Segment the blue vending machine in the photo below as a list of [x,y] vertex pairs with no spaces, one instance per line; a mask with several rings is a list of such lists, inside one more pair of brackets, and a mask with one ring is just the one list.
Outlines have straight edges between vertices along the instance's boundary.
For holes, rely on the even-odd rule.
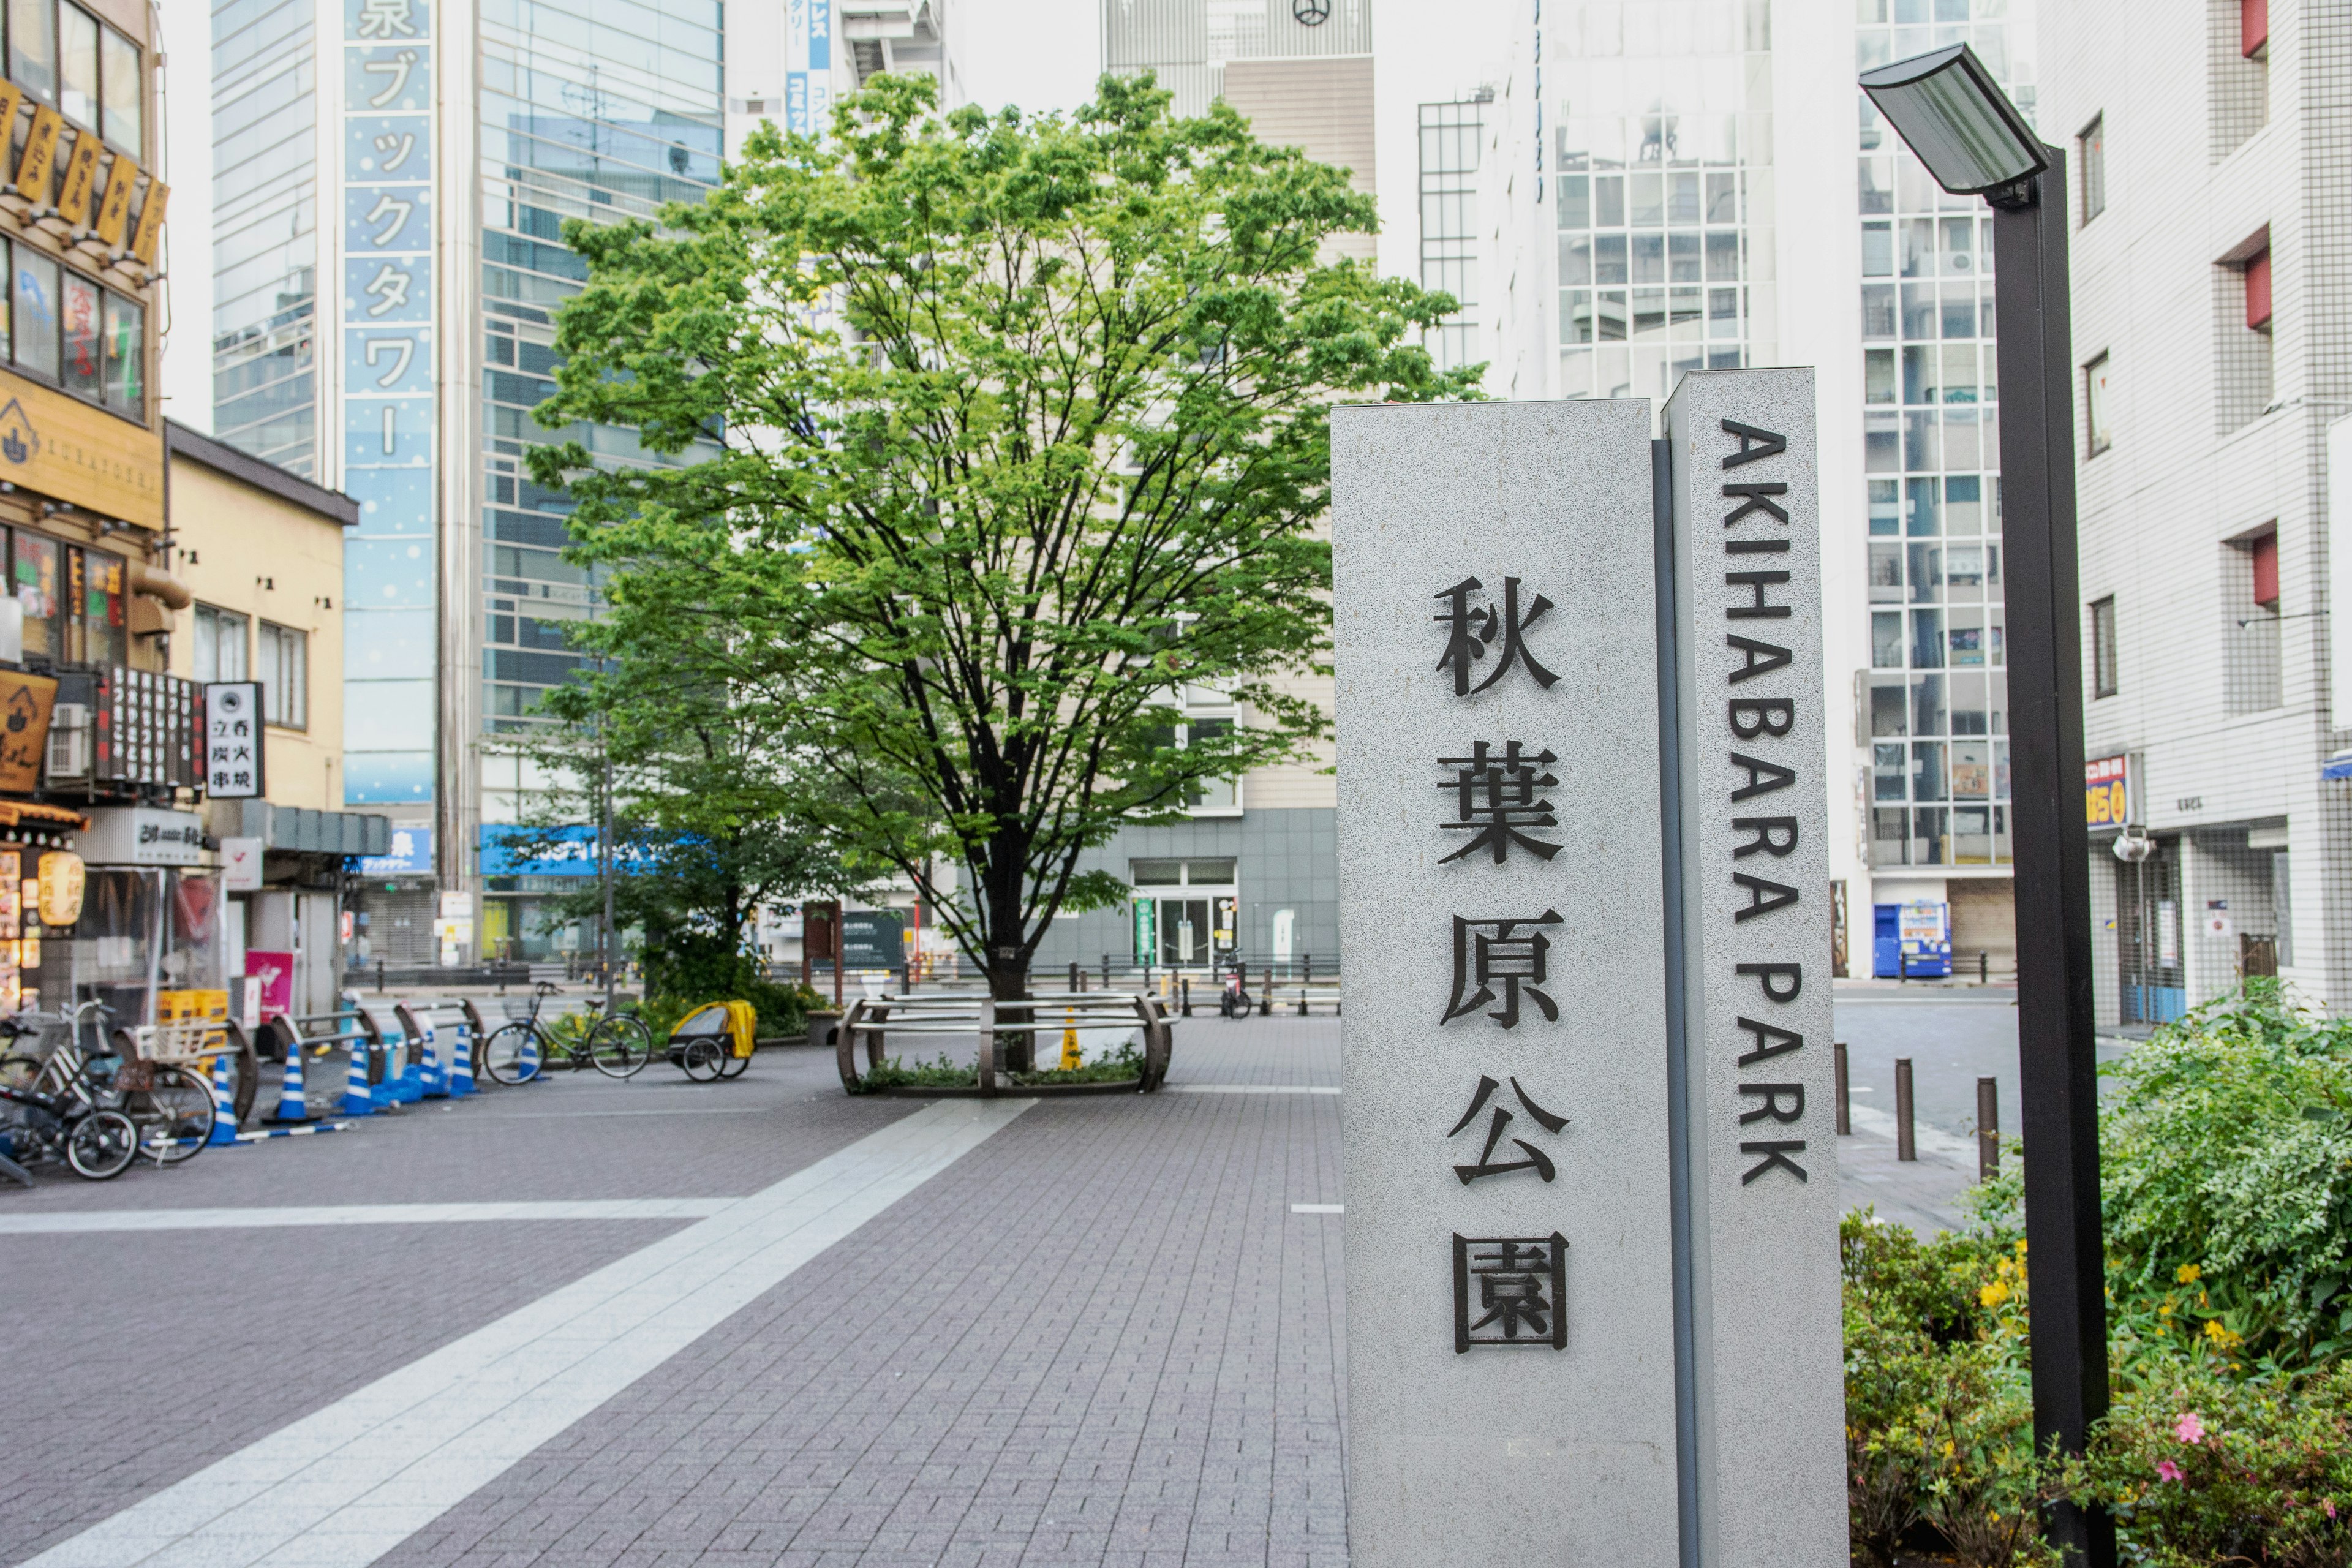
[[1952,949],[1949,938],[1949,905],[1941,902],[1915,901],[1899,904],[1874,904],[1874,975],[1880,978],[1945,978],[1951,973]]

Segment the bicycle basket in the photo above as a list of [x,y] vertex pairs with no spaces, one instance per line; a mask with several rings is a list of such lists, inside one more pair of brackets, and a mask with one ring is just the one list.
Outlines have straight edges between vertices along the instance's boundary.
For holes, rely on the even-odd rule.
[[506,1018],[511,1021],[520,1022],[529,1020],[532,1015],[531,1002],[528,999],[507,998],[501,1001],[501,1007]]

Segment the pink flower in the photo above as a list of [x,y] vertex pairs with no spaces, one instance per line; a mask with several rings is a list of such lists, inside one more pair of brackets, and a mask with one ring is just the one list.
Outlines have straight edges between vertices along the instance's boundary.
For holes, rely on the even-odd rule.
[[2169,1458],[2158,1461],[2157,1471],[2160,1480],[2176,1482],[2184,1479],[2184,1471]]
[[2323,1508],[2327,1517],[2332,1520],[2336,1517],[2336,1510],[2332,1499],[2323,1500]]
[[2176,1424],[2175,1432],[2179,1440],[2192,1445],[2200,1443],[2207,1434],[2199,1415],[2194,1412],[2182,1414]]

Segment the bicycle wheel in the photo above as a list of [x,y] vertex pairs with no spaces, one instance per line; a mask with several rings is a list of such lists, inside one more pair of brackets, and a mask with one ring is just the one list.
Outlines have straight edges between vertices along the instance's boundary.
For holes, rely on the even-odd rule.
[[478,1063],[484,1074],[496,1083],[509,1086],[518,1085],[536,1078],[541,1071],[544,1054],[536,1027],[528,1022],[517,1021],[499,1026],[484,1040],[478,1053]]
[[680,1064],[688,1078],[700,1081],[715,1081],[723,1070],[722,1047],[715,1040],[707,1037],[688,1040],[682,1047]]
[[128,1168],[139,1152],[139,1130],[128,1116],[117,1110],[100,1110],[81,1118],[69,1131],[67,1141],[67,1161],[77,1174],[93,1181],[112,1179]]
[[730,1079],[740,1076],[747,1069],[751,1058],[747,1056],[738,1057],[730,1047],[722,1056],[719,1071],[720,1079]]
[[127,1093],[122,1109],[141,1128],[142,1151],[163,1165],[173,1165],[193,1157],[207,1144],[214,1115],[213,1096],[208,1083],[187,1068],[167,1063],[150,1066],[150,1088]]
[[593,1066],[604,1074],[617,1079],[629,1079],[645,1067],[652,1055],[651,1033],[641,1021],[625,1017],[604,1017],[592,1026],[585,1045]]

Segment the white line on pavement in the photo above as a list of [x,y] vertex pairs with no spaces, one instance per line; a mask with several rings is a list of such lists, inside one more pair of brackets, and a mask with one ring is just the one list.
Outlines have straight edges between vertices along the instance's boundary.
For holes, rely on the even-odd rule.
[[470,1333],[124,1510],[33,1559],[25,1568],[125,1568],[205,1563],[205,1568],[363,1568],[891,1205],[1034,1106],[1033,1099],[936,1102],[767,1188]]
[[1275,1095],[1290,1094],[1339,1096],[1342,1090],[1335,1086],[1171,1083],[1164,1085],[1165,1092],[1205,1094]]
[[1332,1204],[1295,1203],[1290,1205],[1290,1213],[1306,1215],[1337,1215],[1344,1213],[1344,1205]]
[[0,1215],[0,1236],[229,1228],[258,1228],[513,1221],[699,1218],[715,1215],[740,1198],[677,1198],[558,1201],[474,1202],[268,1207],[110,1210]]

